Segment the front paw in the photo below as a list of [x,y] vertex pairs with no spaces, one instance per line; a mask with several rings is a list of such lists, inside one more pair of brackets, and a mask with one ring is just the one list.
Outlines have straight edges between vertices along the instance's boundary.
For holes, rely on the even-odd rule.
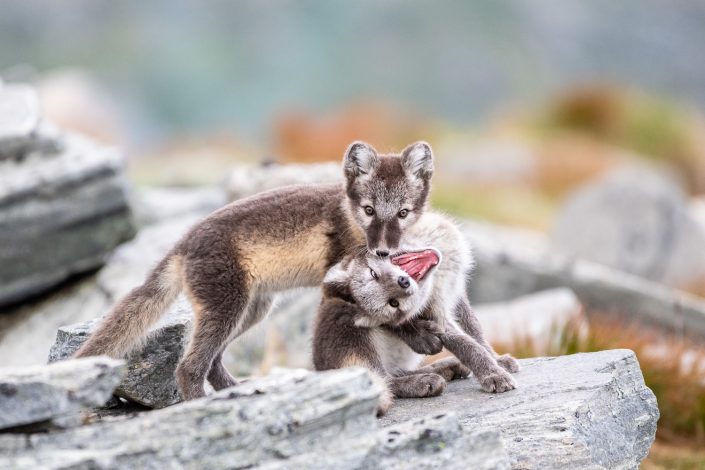
[[507,371],[511,373],[515,373],[520,370],[520,366],[517,360],[509,354],[505,354],[497,357],[497,363],[503,368]]
[[483,390],[490,393],[502,393],[516,388],[516,383],[510,374],[499,368],[497,370],[484,377],[480,380],[480,384]]
[[414,329],[413,334],[407,335],[405,341],[410,348],[416,353],[424,355],[432,355],[440,353],[444,347],[439,335],[441,331],[436,322],[424,320],[418,320],[408,325]]

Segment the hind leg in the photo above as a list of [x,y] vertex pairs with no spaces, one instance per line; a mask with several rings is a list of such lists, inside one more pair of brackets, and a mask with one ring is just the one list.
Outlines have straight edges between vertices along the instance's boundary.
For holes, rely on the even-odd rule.
[[202,248],[208,252],[196,258],[186,260],[185,269],[184,288],[195,312],[195,320],[193,336],[185,354],[176,370],[176,378],[181,397],[186,400],[205,396],[204,386],[206,377],[216,356],[222,351],[244,316],[250,297],[247,273],[236,261],[236,257],[229,247],[219,246],[219,238]]
[[264,318],[270,310],[273,300],[273,295],[269,293],[257,293],[250,302],[241,324],[237,326],[233,334],[228,338],[220,351],[216,356],[213,361],[207,376],[208,381],[216,391],[237,385],[237,380],[228,372],[223,363],[222,356],[224,350],[230,342],[256,324]]

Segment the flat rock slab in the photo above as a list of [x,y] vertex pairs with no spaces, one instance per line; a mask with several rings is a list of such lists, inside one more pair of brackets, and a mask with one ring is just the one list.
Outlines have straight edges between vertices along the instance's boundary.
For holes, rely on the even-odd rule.
[[[179,402],[180,398],[174,376],[174,372],[188,342],[192,321],[192,315],[189,304],[182,300],[177,302],[152,330],[147,340],[139,351],[135,351],[127,360],[127,373],[115,390],[115,394],[128,400],[153,408],[162,408]],[[56,340],[50,351],[49,361],[53,362],[68,358],[85,342],[101,321],[97,319],[63,327],[58,330]]]
[[124,361],[115,360],[105,357],[94,357],[61,362],[49,365],[18,368],[0,368],[0,429],[4,429],[36,423],[51,421],[59,421],[64,418],[69,418],[84,409],[103,405],[111,398],[114,389],[120,381],[124,371]]
[[111,420],[68,430],[44,434],[0,436],[0,468],[109,468],[113,469],[152,468],[271,468],[364,469],[389,468],[460,468],[509,469],[509,461],[498,433],[494,431],[464,433],[455,416],[442,413],[436,416],[423,417],[381,430],[374,415],[380,390],[364,369],[346,369],[321,373],[293,370],[278,373],[218,392],[208,397],[141,414],[136,417]]
[[465,429],[499,431],[510,457],[513,469],[563,469],[636,468],[646,456],[654,439],[659,413],[654,394],[646,387],[635,354],[628,350],[610,350],[594,353],[586,353],[560,357],[522,360],[522,371],[515,376],[519,386],[516,390],[501,394],[488,394],[481,391],[477,382],[472,378],[450,383],[443,395],[437,398],[399,400],[382,420],[384,426],[401,423],[424,413],[455,413]]

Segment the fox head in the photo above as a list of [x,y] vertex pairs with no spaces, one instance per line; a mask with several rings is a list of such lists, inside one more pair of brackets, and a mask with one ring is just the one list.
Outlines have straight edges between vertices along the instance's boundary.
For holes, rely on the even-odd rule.
[[399,154],[379,155],[371,145],[359,141],[351,144],[345,154],[343,164],[347,197],[352,215],[357,224],[365,231],[368,251],[378,256],[385,257],[396,252],[403,240],[405,230],[419,219],[426,207],[433,170],[433,157],[430,145],[425,142],[417,142],[408,146]]
[[424,259],[426,266],[421,276],[410,275],[390,259],[364,253],[348,260],[343,260],[328,271],[323,283],[324,292],[335,293],[339,296],[348,297],[365,313],[355,319],[356,326],[369,327],[384,325],[398,325],[418,315],[428,303],[432,291],[433,281],[433,272],[440,262],[441,256],[437,250],[429,248],[418,252]]

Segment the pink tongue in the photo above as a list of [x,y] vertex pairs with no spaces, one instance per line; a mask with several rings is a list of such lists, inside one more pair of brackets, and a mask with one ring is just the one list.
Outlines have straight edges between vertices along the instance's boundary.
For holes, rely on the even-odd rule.
[[398,266],[413,278],[417,282],[422,279],[429,270],[438,263],[439,259],[435,251],[431,250],[422,250],[424,251],[410,252],[396,256],[391,259],[392,263]]

